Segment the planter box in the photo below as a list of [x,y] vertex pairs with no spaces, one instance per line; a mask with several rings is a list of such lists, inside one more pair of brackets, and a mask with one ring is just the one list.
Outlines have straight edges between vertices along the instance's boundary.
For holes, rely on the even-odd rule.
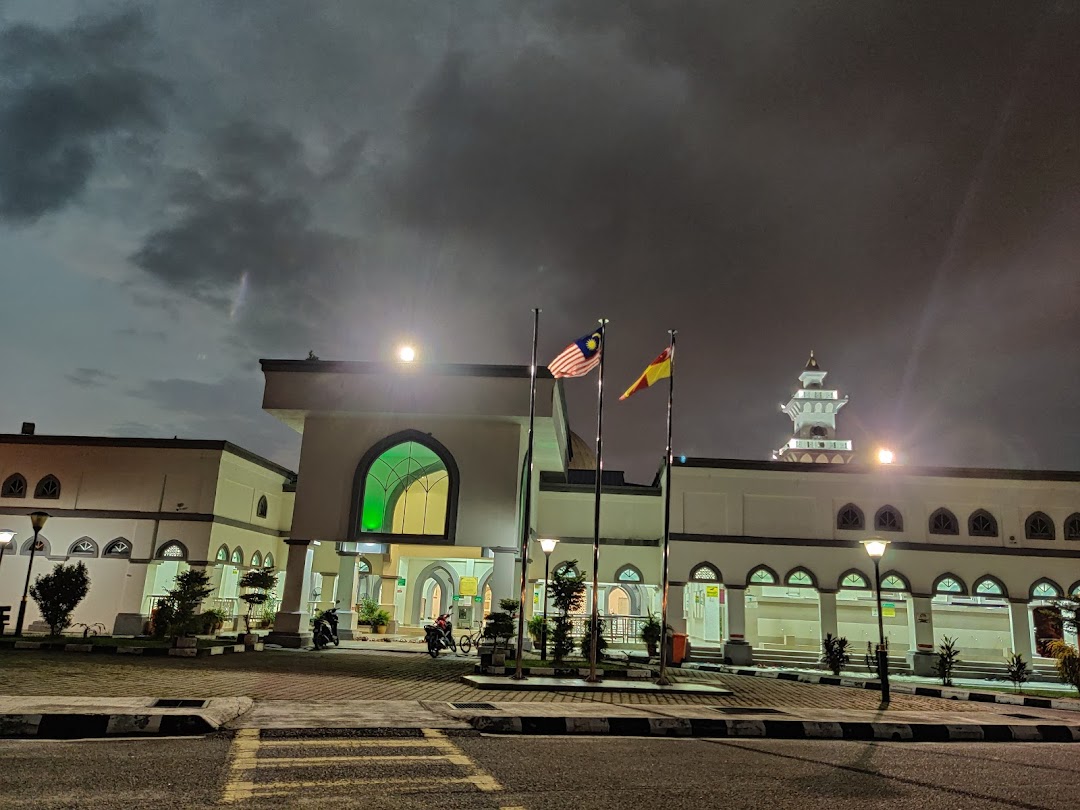
[[194,637],[180,637],[175,640],[174,647],[177,649],[181,649],[196,648],[198,643],[198,639]]

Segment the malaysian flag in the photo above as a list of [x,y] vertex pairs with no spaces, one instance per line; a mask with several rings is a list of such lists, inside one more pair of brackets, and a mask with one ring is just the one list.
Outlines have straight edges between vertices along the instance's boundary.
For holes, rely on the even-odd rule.
[[565,349],[548,365],[548,369],[555,378],[568,377],[579,377],[587,375],[591,370],[599,364],[601,358],[603,337],[601,330],[597,330],[576,340]]

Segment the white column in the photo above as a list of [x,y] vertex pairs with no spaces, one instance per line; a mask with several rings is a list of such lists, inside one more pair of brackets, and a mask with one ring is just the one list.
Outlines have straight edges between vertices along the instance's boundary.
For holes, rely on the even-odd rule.
[[515,560],[516,548],[494,548],[494,562],[493,571],[489,584],[492,590],[492,611],[500,611],[499,605],[500,599],[511,598],[517,599],[519,595],[514,587],[516,565]]
[[141,635],[148,615],[145,611],[144,594],[145,584],[150,565],[145,562],[128,563],[119,603],[119,609],[114,621],[112,635]]
[[819,591],[819,627],[821,640],[825,639],[826,635],[838,636],[837,601],[836,592]]
[[319,605],[320,609],[327,609],[334,606],[335,601],[336,583],[338,573],[336,569],[335,571],[326,571],[320,572],[322,579],[322,587],[320,595]]
[[307,598],[310,586],[313,551],[308,541],[291,539],[286,541],[288,545],[288,557],[286,567],[281,606],[275,620],[273,633],[268,636],[268,641],[282,646],[298,648],[306,645],[311,639],[309,624],[310,615],[307,611]]
[[341,639],[353,639],[356,626],[356,614],[355,610],[357,575],[357,551],[339,551],[339,563],[337,579],[337,592],[336,599],[338,603],[339,635]]
[[912,594],[909,607],[914,617],[914,647],[909,652],[908,657],[913,673],[920,676],[934,676],[935,651],[935,643],[932,604],[932,597],[927,595],[916,595]]
[[1010,610],[1012,645],[1013,652],[1021,654],[1031,667],[1033,659],[1032,632],[1032,620],[1030,607],[1027,601],[1010,601],[1009,606]]
[[668,608],[668,623],[671,627],[673,632],[682,633],[687,633],[686,611],[684,602],[686,585],[669,583]]
[[745,603],[746,587],[726,586],[724,628],[725,642],[723,646],[723,654],[725,661],[735,665],[752,665],[752,647],[745,641],[746,627]]

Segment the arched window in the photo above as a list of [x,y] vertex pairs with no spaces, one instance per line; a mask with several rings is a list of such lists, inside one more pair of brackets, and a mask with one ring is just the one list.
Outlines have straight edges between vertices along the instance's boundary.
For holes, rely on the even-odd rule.
[[749,585],[773,585],[778,584],[779,580],[776,572],[766,566],[759,566],[750,573],[747,581]]
[[158,559],[169,560],[187,560],[187,548],[178,541],[172,540],[161,547],[156,555]]
[[579,570],[576,565],[574,565],[568,562],[565,562],[555,567],[553,574],[558,574],[566,576],[579,576],[580,574]]
[[230,559],[230,563],[240,565],[242,565],[244,561],[244,553],[238,545],[232,552]]
[[43,477],[36,485],[34,495],[34,499],[59,499],[61,491],[61,486],[59,481],[55,476],[50,474]]
[[1074,599],[1080,599],[1080,581],[1076,581],[1069,589],[1070,596]]
[[1064,536],[1066,540],[1080,540],[1080,513],[1075,513],[1066,518],[1064,525]]
[[1047,578],[1042,578],[1033,584],[1030,593],[1031,598],[1037,600],[1047,600],[1058,599],[1062,597],[1062,588],[1055,582]]
[[251,567],[258,568],[262,566],[262,557],[259,551],[253,553],[250,563]]
[[263,563],[263,568],[273,568],[275,563],[274,562],[274,558],[272,553],[268,552],[264,558]]
[[[43,554],[46,556],[51,556],[51,545],[45,537],[39,534],[35,555]],[[30,555],[31,547],[34,542],[34,538],[30,537],[22,543],[22,553],[26,555]]]
[[810,435],[815,438],[827,438],[827,431],[825,427],[820,425],[816,425],[810,428]]
[[990,576],[984,576],[974,584],[973,594],[980,596],[1007,596],[1007,591],[1003,583],[994,577]]
[[632,565],[624,565],[616,572],[615,579],[616,582],[622,582],[639,583],[643,580],[642,575],[639,569]]
[[992,514],[982,508],[974,512],[969,516],[968,523],[968,532],[970,536],[977,537],[998,537],[998,526],[997,521]]
[[882,577],[881,586],[882,591],[902,591],[906,592],[910,591],[910,587],[906,578],[902,574],[892,571],[887,573]]
[[256,512],[256,518],[266,518],[268,513],[268,502],[266,496],[264,495],[259,498],[257,505]]
[[1025,534],[1027,539],[1042,540],[1054,540],[1054,525],[1052,520],[1043,512],[1034,512],[1025,520]]
[[900,512],[894,507],[889,504],[880,508],[875,515],[874,525],[876,530],[883,531],[903,531],[903,521]]
[[388,438],[371,448],[360,462],[354,486],[353,537],[363,534],[386,534],[428,538],[441,537],[453,542],[457,502],[457,467],[450,453],[429,435],[410,430]]
[[929,533],[939,535],[959,535],[959,530],[958,520],[955,515],[948,509],[941,507],[934,511],[929,518]]
[[25,498],[27,493],[27,483],[25,478],[18,472],[9,476],[4,482],[0,491],[0,497],[7,498]]
[[130,558],[132,548],[130,543],[124,538],[116,538],[106,546],[102,556],[105,557]]
[[70,547],[68,551],[68,556],[91,557],[97,557],[98,547],[96,543],[89,537],[82,537],[74,542]]
[[865,523],[862,511],[856,505],[849,503],[839,510],[837,516],[837,529],[842,530],[861,530],[865,528]]
[[788,586],[797,587],[816,587],[816,581],[812,574],[804,568],[799,567],[788,573],[785,582]]
[[954,575],[950,574],[945,574],[938,578],[934,583],[933,592],[936,594],[950,595],[951,594],[966,594],[967,590],[962,580]]
[[705,582],[719,582],[721,579],[720,572],[714,567],[707,563],[700,563],[691,570],[690,577],[690,581]]
[[839,589],[860,590],[866,590],[870,589],[869,581],[866,576],[859,571],[855,570],[851,570],[841,576],[839,583]]
[[359,556],[357,563],[357,570],[360,575],[367,575],[371,573],[371,563],[365,558]]
[[221,562],[228,562],[230,557],[228,548],[226,545],[222,545],[218,550],[215,557],[216,561]]

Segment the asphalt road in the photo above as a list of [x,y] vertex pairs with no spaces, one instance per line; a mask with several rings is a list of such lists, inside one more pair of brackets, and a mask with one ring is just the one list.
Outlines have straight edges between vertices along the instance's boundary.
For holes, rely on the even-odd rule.
[[716,803],[739,808],[923,808],[937,806],[975,808],[1073,808],[1080,777],[1080,750],[1074,745],[1028,744],[886,744],[752,740],[655,740],[628,738],[454,737],[435,732],[420,737],[261,737],[254,731],[233,738],[226,734],[191,740],[49,742],[11,741],[0,743],[0,808],[178,808],[199,807],[276,808],[439,808],[561,810],[568,808],[704,808]]

